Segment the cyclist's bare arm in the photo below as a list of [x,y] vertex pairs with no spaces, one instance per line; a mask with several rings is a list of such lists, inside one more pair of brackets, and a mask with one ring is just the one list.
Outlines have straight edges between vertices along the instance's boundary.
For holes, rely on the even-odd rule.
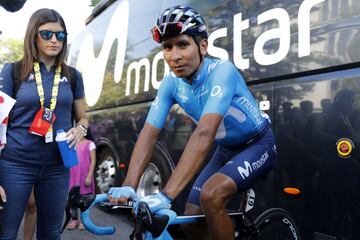
[[124,181],[123,186],[130,186],[136,189],[141,176],[147,165],[151,159],[153,149],[157,140],[158,136],[160,132],[160,129],[154,127],[146,122],[145,122],[144,126],[140,133],[135,145],[130,161],[129,169],[128,169],[126,177]]
[[197,127],[191,136],[176,167],[175,170],[171,176],[163,190],[166,195],[173,199],[180,193],[191,180],[201,167],[212,145],[216,135],[219,126],[224,116],[217,114],[206,114],[201,118]]

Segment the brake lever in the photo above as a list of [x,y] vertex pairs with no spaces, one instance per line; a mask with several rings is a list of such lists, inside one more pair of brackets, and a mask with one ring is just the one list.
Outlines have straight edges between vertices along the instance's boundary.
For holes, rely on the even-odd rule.
[[145,231],[149,231],[152,235],[155,238],[159,237],[161,234],[165,229],[166,228],[169,221],[169,216],[165,215],[156,215],[152,213],[151,212],[149,207],[147,203],[145,202],[139,202],[136,213],[135,212],[136,219],[134,232],[136,237],[136,239],[142,239],[142,235]]
[[[147,204],[144,202],[140,202],[138,206],[137,207],[136,211],[134,211],[135,222],[135,226],[133,232],[129,235],[130,240],[143,240],[143,234],[145,231],[144,221],[149,221],[149,219],[151,223],[151,218],[152,218],[150,210],[148,208]],[[129,201],[128,200],[128,204],[133,204],[133,202]]]

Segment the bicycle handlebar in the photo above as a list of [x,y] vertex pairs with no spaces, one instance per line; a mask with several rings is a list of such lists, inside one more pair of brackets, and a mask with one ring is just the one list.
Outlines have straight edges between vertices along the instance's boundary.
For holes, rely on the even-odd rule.
[[89,231],[94,234],[99,235],[111,235],[115,233],[115,228],[113,227],[101,227],[96,225],[91,221],[90,214],[90,209],[94,206],[99,204],[102,202],[107,201],[107,194],[99,194],[98,196],[97,194],[93,202],[89,207],[88,209],[81,213],[81,216],[82,222],[88,231]]
[[71,218],[71,208],[79,208],[81,212],[81,216],[82,222],[88,231],[97,235],[110,235],[115,233],[115,227],[102,227],[95,225],[92,221],[90,217],[90,212],[91,208],[99,204],[108,200],[107,196],[106,194],[92,195],[80,195],[80,186],[74,186],[69,192],[66,208],[66,219],[62,228],[61,233],[63,232],[66,226],[69,222]]
[[[130,239],[142,240],[144,235],[146,239],[155,239],[159,238],[164,239],[172,239],[167,227],[174,224],[189,223],[200,221],[206,216],[202,215],[178,216],[172,209],[161,209],[152,214],[146,201],[141,201],[141,197],[137,197],[129,206],[134,210],[135,220],[135,226],[133,231],[130,236]],[[109,235],[115,233],[115,227],[101,227],[96,225],[91,221],[90,214],[91,208],[103,202],[108,201],[108,194],[90,195],[80,195],[80,186],[75,186],[70,190],[66,208],[66,220],[61,231],[62,233],[70,219],[71,215],[70,210],[75,207],[80,209],[82,221],[87,230],[92,233],[98,235]],[[287,219],[291,219],[286,211],[277,209],[269,209],[257,218],[254,223],[250,221],[250,226],[245,220],[244,215],[244,211],[229,213],[229,215],[241,217],[240,222],[235,223],[246,228],[245,233],[250,235],[258,236],[257,230],[262,227],[257,223],[266,220],[269,213],[275,212],[281,215],[285,215]],[[243,201],[248,205],[253,206],[253,202],[255,195],[253,190],[249,189]],[[248,211],[246,206],[240,208],[246,211]],[[292,228],[290,231],[293,232]]]
[[[109,201],[107,194],[89,195],[80,195],[80,186],[75,186],[70,190],[67,202],[66,211],[66,219],[61,231],[62,233],[71,218],[71,208],[79,208],[81,211],[81,216],[82,222],[87,230],[92,233],[98,235],[110,235],[115,233],[115,227],[103,227],[95,225],[90,218],[90,214],[91,208],[103,202]],[[146,202],[139,201],[141,202],[134,202],[130,205],[135,211],[135,216],[136,218],[134,231],[130,238],[133,239],[136,235],[136,239],[142,239],[142,233],[146,230],[150,232],[154,237],[160,236],[164,230],[165,230],[169,223],[174,221],[177,216],[175,212],[169,209],[162,209],[156,214],[152,214]]]

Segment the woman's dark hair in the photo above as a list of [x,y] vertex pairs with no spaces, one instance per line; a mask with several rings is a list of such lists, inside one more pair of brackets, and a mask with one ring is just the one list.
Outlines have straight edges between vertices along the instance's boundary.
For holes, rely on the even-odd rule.
[[[60,14],[56,11],[52,9],[43,8],[36,11],[32,14],[28,23],[26,32],[24,40],[24,55],[21,61],[21,79],[25,79],[32,71],[34,62],[39,61],[39,57],[38,50],[36,45],[36,41],[38,37],[38,31],[40,26],[49,23],[59,23],[65,32],[67,32],[66,26],[64,21]],[[57,65],[61,65],[63,70],[63,74],[69,79],[69,71],[65,63],[65,59],[67,48],[67,36],[63,42],[62,49],[58,55],[55,64]]]

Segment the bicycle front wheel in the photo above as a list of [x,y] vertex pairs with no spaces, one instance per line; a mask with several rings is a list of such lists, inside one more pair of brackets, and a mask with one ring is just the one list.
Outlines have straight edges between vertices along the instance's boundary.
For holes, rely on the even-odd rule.
[[254,222],[254,227],[255,229],[254,234],[251,239],[262,240],[299,240],[301,239],[299,231],[294,221],[289,212],[283,209],[279,208],[272,208],[265,211],[260,215],[257,218]]

